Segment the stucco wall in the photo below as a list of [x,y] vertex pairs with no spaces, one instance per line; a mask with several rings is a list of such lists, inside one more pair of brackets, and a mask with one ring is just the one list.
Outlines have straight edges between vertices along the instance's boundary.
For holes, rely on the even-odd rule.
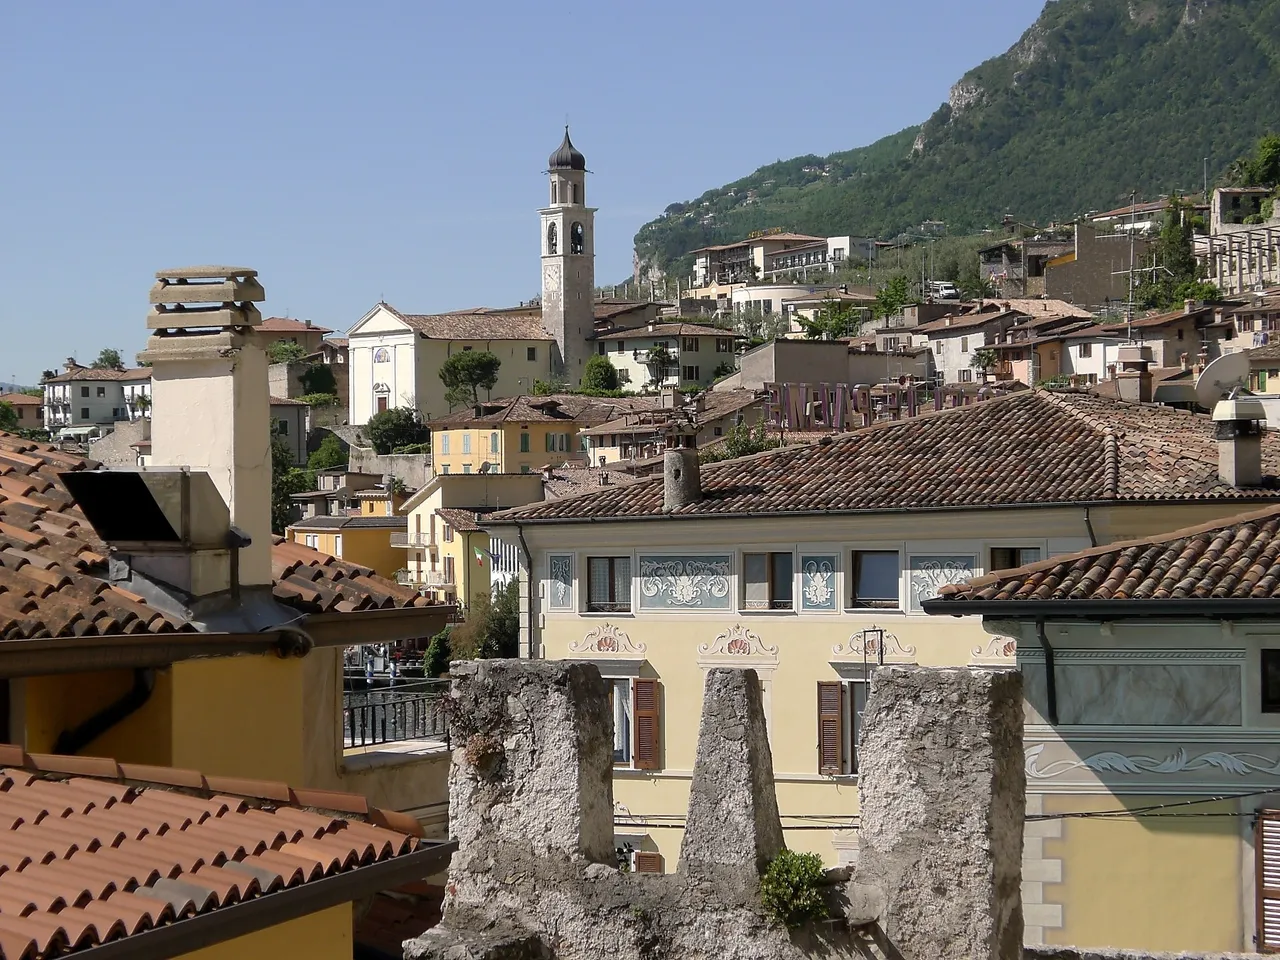
[[309,960],[351,960],[353,948],[352,904],[344,903],[312,914],[182,955],[183,960],[277,960],[284,957],[305,957]]

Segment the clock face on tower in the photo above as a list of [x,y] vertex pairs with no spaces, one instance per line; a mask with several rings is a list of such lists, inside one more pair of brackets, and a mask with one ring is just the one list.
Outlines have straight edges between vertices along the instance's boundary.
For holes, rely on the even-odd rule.
[[547,264],[544,268],[544,288],[547,293],[554,293],[559,292],[561,280],[559,264]]

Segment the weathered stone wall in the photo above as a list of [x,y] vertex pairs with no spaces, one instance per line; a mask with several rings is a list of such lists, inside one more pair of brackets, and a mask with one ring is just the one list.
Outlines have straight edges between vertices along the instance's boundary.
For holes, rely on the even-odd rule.
[[607,688],[594,665],[561,661],[484,661],[454,666],[455,749],[451,779],[451,829],[460,846],[450,866],[443,924],[405,944],[405,958],[519,960],[554,957],[560,960],[660,960],[680,958],[742,958],[746,960],[793,960],[820,955],[831,960],[861,956],[849,931],[838,925],[790,934],[767,919],[758,894],[759,858],[782,846],[772,781],[764,775],[770,760],[758,679],[753,671],[712,670],[707,679],[705,730],[713,714],[720,729],[700,748],[691,791],[702,798],[689,812],[693,843],[684,856],[699,867],[689,874],[656,875],[621,872],[615,864],[612,841],[612,719]]
[[974,960],[1018,960],[1022,956],[1021,857],[1025,793],[1022,742],[1022,676],[1015,671],[882,667],[875,672],[864,717],[863,740],[859,756],[860,801],[859,856],[854,888],[878,888],[884,899],[879,925],[887,941],[907,960],[953,957]]
[[1026,947],[1024,953],[1026,960],[1263,960],[1274,958],[1275,954],[1235,953],[1203,953],[1197,952],[1183,953],[1149,952],[1103,948],[1082,949],[1073,947],[1037,945]]

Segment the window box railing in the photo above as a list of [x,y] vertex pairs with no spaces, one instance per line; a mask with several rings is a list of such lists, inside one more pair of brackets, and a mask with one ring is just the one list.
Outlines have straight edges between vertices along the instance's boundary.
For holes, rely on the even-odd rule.
[[455,579],[454,575],[439,571],[420,571],[408,569],[401,569],[396,572],[395,579],[401,585],[436,587],[449,587],[454,585]]
[[390,546],[395,547],[408,547],[425,548],[434,546],[429,533],[415,532],[402,533],[396,532],[390,535]]
[[427,680],[395,688],[343,692],[343,728],[344,744],[346,748],[414,740],[438,740],[448,749],[451,745],[447,710],[449,682],[445,680]]

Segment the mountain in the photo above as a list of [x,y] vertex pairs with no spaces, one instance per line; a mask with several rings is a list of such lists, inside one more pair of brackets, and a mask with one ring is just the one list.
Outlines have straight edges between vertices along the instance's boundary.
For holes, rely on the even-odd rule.
[[1266,133],[1280,130],[1280,0],[1049,0],[1039,18],[1009,51],[974,68],[952,87],[949,98],[926,121],[861,148],[822,157],[808,155],[772,164],[689,202],[671,204],[661,217],[641,227],[635,238],[637,267],[685,272],[688,250],[737,239],[753,230],[777,227],[818,235],[891,236],[918,229],[924,220],[943,220],[951,233],[994,225],[1006,213],[1024,221],[1071,218],[1084,212],[1121,207],[1135,188],[1140,196],[1202,189],[1204,157],[1213,177]]

